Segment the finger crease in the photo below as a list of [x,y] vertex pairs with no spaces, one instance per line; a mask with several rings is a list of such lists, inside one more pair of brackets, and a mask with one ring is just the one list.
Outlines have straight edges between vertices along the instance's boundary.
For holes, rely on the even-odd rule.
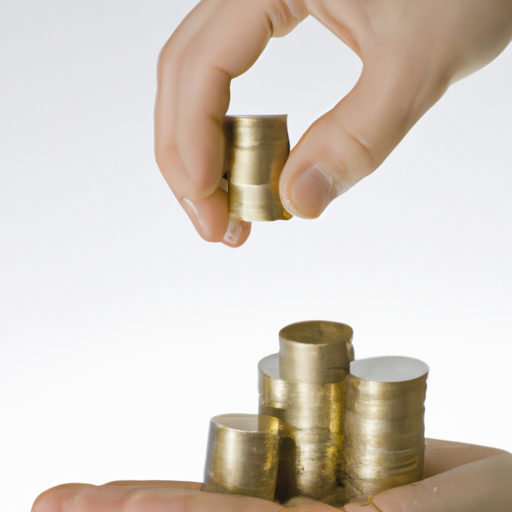
[[271,16],[267,13],[265,13],[265,15],[267,22],[270,34],[269,37],[272,38],[274,34],[274,25]]
[[216,66],[211,66],[211,69],[219,72],[224,75],[230,80],[232,80],[234,77],[230,75],[230,73],[226,70],[220,67]]
[[364,154],[366,154],[370,164],[374,169],[376,166],[376,160],[370,148],[369,144],[365,143],[359,138],[344,127],[341,127],[342,130],[347,136],[350,139],[354,142],[362,149]]

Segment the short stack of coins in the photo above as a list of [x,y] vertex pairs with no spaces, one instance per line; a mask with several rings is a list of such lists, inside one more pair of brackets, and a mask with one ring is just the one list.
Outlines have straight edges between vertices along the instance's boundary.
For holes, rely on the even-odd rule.
[[287,115],[267,115],[265,116],[226,116],[224,123],[225,144],[224,165],[224,174],[227,178],[228,186],[228,214],[230,219],[248,221],[264,221],[287,220],[292,217],[284,208],[281,202],[279,192],[279,178],[287,160],[290,148],[287,127]]
[[205,470],[205,482],[201,489],[206,491],[221,493],[236,494],[261,498],[270,500],[274,500],[278,464],[279,422],[277,418],[263,415],[235,414],[226,414],[213,417],[210,423],[209,440]]

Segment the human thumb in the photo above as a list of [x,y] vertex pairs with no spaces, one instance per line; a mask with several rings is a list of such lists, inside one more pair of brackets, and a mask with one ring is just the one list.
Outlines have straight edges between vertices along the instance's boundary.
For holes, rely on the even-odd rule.
[[512,477],[512,455],[506,453],[465,464],[442,473],[412,484],[388,490],[361,502],[352,503],[345,505],[346,512],[479,512],[483,511],[502,512],[510,512],[512,501],[512,488],[510,484]]
[[376,65],[364,69],[359,80],[351,92],[332,109],[316,121],[306,132],[291,153],[280,179],[280,193],[283,204],[290,213],[305,218],[316,218],[323,212],[330,202],[375,170],[385,159],[420,117],[442,94],[447,87],[444,83],[423,77],[421,71],[404,75],[404,65],[395,70],[388,62],[388,66]]

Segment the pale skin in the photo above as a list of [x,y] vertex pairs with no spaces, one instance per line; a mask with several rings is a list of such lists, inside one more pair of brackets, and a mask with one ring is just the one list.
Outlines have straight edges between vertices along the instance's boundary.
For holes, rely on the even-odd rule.
[[386,491],[372,498],[373,505],[367,501],[349,504],[340,509],[308,500],[299,501],[294,505],[286,508],[273,502],[247,497],[205,493],[199,490],[201,484],[188,482],[170,482],[158,481],[140,482],[134,481],[112,482],[102,486],[78,484],[68,484],[50,489],[38,497],[31,512],[285,512],[326,512],[340,510],[347,512],[456,512],[510,512],[512,508],[512,455],[499,449],[435,440],[427,440],[424,481]]
[[[308,129],[291,153],[281,177],[280,190],[283,203],[292,214],[306,218],[317,218],[331,201],[377,169],[404,136],[453,82],[483,67],[501,53],[512,37],[512,0],[203,0],[185,19],[162,49],[158,67],[158,89],[155,111],[155,153],[161,172],[202,238],[237,248],[247,240],[251,227],[248,222],[228,221],[226,192],[219,188],[223,157],[222,120],[228,109],[230,81],[251,67],[272,37],[284,36],[311,14],[361,58],[364,70],[352,91]],[[345,512],[508,512],[512,511],[512,454],[497,449],[429,439],[427,446],[424,478],[421,482],[383,492],[369,501],[345,505]],[[283,506],[254,498],[203,493],[194,482],[146,482],[115,482],[101,486],[70,484],[50,489],[37,498],[31,512],[279,512]],[[321,503],[306,502],[286,509],[292,512],[326,512],[336,509]]]
[[450,84],[484,66],[500,54],[512,37],[512,0],[202,0],[185,19],[162,49],[158,67],[158,89],[155,112],[155,145],[157,162],[164,177],[202,238],[234,247],[242,245],[250,234],[250,223],[227,220],[227,194],[218,187],[222,172],[223,146],[222,120],[229,106],[231,80],[245,72],[256,61],[271,37],[285,36],[308,16],[313,16],[359,56],[363,64],[362,74],[352,91],[310,127],[292,151],[280,179],[280,192],[283,203],[290,212],[304,218],[317,218],[330,202],[376,169],[420,118],[443,94]]

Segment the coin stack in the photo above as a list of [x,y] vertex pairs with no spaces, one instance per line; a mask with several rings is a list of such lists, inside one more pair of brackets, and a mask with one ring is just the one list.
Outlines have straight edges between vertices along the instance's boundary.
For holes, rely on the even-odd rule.
[[210,423],[204,490],[253,496],[285,503],[296,497],[305,497],[337,506],[375,494],[389,488],[418,481],[422,477],[424,450],[424,405],[428,367],[425,363],[408,357],[379,357],[354,361],[353,332],[349,325],[325,321],[308,321],[289,325],[279,332],[280,351],[261,360],[259,364],[259,415],[227,415],[214,417]]

